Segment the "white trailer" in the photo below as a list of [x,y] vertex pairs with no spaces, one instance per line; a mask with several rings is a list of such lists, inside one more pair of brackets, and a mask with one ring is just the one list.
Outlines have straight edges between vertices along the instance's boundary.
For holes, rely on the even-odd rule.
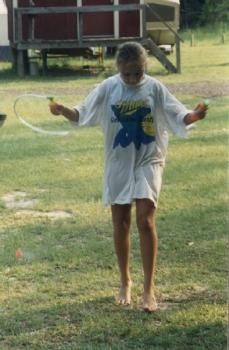
[[0,61],[5,61],[10,60],[11,56],[10,47],[8,36],[8,19],[7,8],[4,1],[2,0],[0,0]]
[[146,12],[146,28],[147,32],[157,45],[174,45],[176,41],[175,40],[175,36],[171,30],[169,30],[168,26],[175,32],[179,31],[180,23],[180,0],[145,0],[145,4],[149,6]]

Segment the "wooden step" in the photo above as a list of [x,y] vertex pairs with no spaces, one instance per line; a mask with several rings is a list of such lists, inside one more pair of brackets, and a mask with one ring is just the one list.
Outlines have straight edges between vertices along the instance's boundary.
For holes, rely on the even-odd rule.
[[167,57],[163,52],[155,43],[151,38],[149,38],[145,41],[145,45],[149,50],[157,59],[169,72],[176,73],[178,72],[176,67],[173,64]]

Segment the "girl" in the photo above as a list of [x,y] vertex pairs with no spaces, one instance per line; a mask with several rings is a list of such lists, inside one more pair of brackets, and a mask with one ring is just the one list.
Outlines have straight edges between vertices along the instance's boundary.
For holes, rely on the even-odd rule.
[[155,311],[157,307],[154,288],[154,278],[158,243],[155,222],[155,214],[161,186],[162,173],[165,160],[168,138],[168,130],[182,137],[187,135],[187,126],[205,117],[207,108],[199,105],[192,111],[188,111],[160,82],[146,74],[147,52],[138,42],[127,42],[120,46],[117,52],[116,59],[118,74],[105,80],[91,92],[79,107],[71,108],[55,103],[50,106],[51,112],[55,115],[62,115],[80,126],[91,125],[101,125],[104,134],[105,144],[105,166],[103,200],[106,205],[111,205],[111,209],[114,232],[114,241],[120,272],[121,283],[118,298],[118,304],[131,304],[131,278],[129,268],[131,216],[131,208],[134,201],[136,206],[136,221],[140,239],[140,245],[144,275],[143,298],[143,309],[149,312]]

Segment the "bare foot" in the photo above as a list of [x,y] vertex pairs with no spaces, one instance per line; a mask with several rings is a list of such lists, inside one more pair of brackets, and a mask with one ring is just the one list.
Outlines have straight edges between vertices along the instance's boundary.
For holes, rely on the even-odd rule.
[[158,308],[158,304],[157,304],[155,296],[153,292],[149,292],[149,293],[144,292],[143,301],[143,307],[144,311],[149,312],[153,312],[157,310]]
[[132,283],[130,282],[126,285],[121,285],[118,296],[117,297],[117,303],[120,305],[130,305],[131,301],[131,289]]

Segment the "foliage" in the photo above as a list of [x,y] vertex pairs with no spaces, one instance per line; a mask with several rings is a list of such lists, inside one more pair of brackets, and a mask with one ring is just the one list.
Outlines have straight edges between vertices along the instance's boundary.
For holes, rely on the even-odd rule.
[[203,7],[203,12],[200,20],[201,20],[202,23],[214,23],[223,22],[228,23],[229,19],[229,2],[226,0],[215,1],[213,0],[206,0],[206,1]]
[[181,24],[183,28],[186,28],[198,25],[204,25],[214,23],[223,22],[227,23],[229,20],[229,4],[227,0],[221,0],[217,1],[211,0],[193,0],[189,1],[185,0],[180,0],[181,10]]

